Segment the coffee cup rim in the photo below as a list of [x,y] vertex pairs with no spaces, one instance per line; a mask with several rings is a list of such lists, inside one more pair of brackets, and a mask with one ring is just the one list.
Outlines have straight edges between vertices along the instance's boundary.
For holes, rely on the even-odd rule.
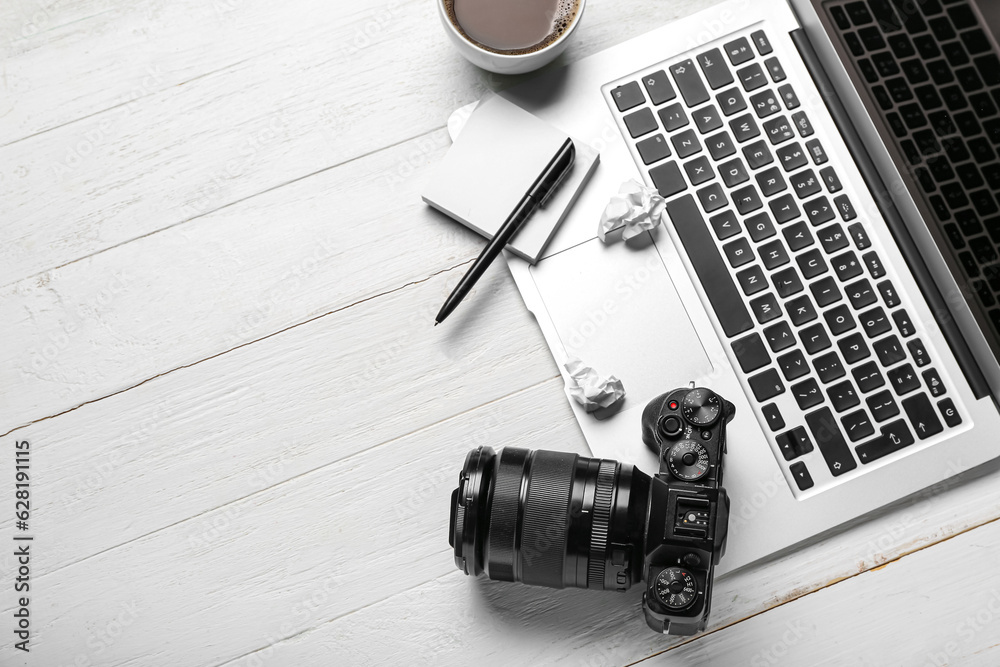
[[518,60],[536,56],[552,49],[567,39],[575,29],[583,12],[587,0],[578,0],[578,9],[572,21],[560,37],[544,47],[535,51],[517,54],[506,54],[488,50],[475,43],[458,29],[451,20],[444,7],[444,0],[436,0],[439,13],[450,31],[466,45],[487,56],[507,60]]

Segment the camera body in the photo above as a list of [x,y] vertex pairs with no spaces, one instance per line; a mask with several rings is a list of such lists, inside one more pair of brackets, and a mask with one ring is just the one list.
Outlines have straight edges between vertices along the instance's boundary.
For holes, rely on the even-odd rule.
[[735,407],[711,390],[693,386],[674,390],[653,399],[643,410],[641,422],[642,439],[659,457],[659,472],[651,477],[629,463],[584,457],[573,453],[505,447],[499,453],[484,445],[469,452],[452,496],[449,536],[457,567],[471,576],[484,573],[491,579],[558,588],[572,587],[622,592],[645,581],[642,603],[646,623],[656,632],[688,636],[704,629],[708,619],[714,568],[725,551],[730,500],[722,486],[727,424],[735,414]]
[[714,567],[724,554],[728,530],[729,498],[722,485],[724,456],[726,452],[726,426],[735,414],[735,407],[710,390],[694,387],[675,390],[656,398],[647,405],[642,416],[642,441],[658,455],[660,471],[650,480],[642,579],[647,583],[643,598],[643,611],[646,622],[654,631],[678,635],[691,635],[704,629],[709,615]]

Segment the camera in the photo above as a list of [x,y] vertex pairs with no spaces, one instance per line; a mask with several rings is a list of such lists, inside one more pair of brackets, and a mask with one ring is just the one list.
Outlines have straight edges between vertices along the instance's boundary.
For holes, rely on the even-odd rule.
[[650,477],[632,465],[568,453],[506,447],[498,454],[488,445],[469,451],[452,496],[449,539],[458,568],[470,576],[484,573],[491,579],[558,588],[570,587],[623,591],[644,580],[642,604],[645,620],[654,631],[676,635],[692,635],[705,629],[709,615],[714,567],[725,552],[730,501],[722,485],[727,426],[736,408],[711,390],[693,385],[660,395],[645,406],[641,421],[642,441],[659,456],[659,472]]

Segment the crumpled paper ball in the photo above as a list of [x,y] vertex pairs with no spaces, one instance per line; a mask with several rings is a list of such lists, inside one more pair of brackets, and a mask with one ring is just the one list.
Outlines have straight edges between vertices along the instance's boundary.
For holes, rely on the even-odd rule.
[[602,214],[598,232],[601,241],[608,244],[607,233],[623,225],[622,240],[627,240],[655,227],[660,223],[665,210],[665,201],[656,190],[632,179],[622,184],[618,195],[613,196]]
[[606,377],[601,376],[591,367],[584,365],[582,361],[576,358],[570,358],[564,365],[571,378],[569,389],[571,397],[582,405],[588,413],[603,408],[608,408],[624,398],[625,392],[622,382],[613,375]]

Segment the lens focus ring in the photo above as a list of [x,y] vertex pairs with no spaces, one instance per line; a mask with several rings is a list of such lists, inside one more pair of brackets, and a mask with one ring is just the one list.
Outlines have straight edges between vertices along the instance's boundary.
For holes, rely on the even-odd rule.
[[559,588],[563,587],[563,571],[565,560],[568,530],[571,519],[569,507],[574,476],[574,470],[578,456],[573,454],[540,450],[534,453],[524,507],[524,522],[520,547],[521,579],[524,583]]
[[616,474],[618,465],[616,461],[601,460],[596,481],[587,575],[589,588],[604,589],[606,556]]
[[516,551],[516,539],[519,528],[518,515],[519,511],[520,489],[526,465],[531,457],[529,450],[507,447],[502,452],[499,458],[495,478],[495,485],[491,500],[490,527],[488,542],[488,575],[494,580],[515,581],[514,570],[514,562]]

